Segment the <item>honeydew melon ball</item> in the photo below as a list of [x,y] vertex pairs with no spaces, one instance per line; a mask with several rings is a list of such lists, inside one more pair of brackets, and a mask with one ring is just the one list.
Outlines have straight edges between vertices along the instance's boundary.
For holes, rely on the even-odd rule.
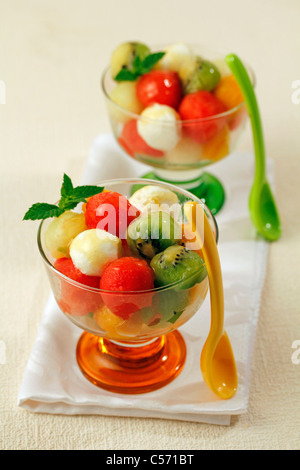
[[72,240],[80,233],[87,229],[85,221],[85,217],[83,213],[78,213],[71,211],[66,211],[58,217],[53,219],[48,226],[45,232],[44,239],[46,247],[54,258],[57,259],[65,257],[70,257],[69,250]]

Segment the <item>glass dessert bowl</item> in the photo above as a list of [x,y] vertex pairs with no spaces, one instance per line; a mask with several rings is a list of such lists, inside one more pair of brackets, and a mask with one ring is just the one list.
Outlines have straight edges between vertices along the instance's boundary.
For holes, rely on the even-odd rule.
[[[57,218],[41,221],[38,232],[38,246],[45,264],[52,291],[59,308],[68,319],[84,331],[78,341],[76,352],[77,362],[84,376],[97,386],[113,392],[133,394],[149,392],[162,387],[176,378],[184,366],[186,357],[186,344],[178,329],[198,312],[206,296],[209,285],[206,267],[201,255],[201,246],[184,214],[184,204],[189,201],[195,201],[203,207],[217,241],[218,231],[214,217],[206,206],[197,197],[182,189],[166,183],[143,179],[119,179],[99,182],[101,193],[87,199],[87,203],[79,204],[74,210],[65,212]],[[116,203],[116,195],[120,196]]]
[[[141,43],[123,43],[112,52],[110,64],[103,73],[101,84],[105,98],[109,120],[114,137],[128,156],[150,166],[152,170],[146,173],[144,177],[178,185],[191,192],[204,202],[214,215],[220,210],[225,200],[225,193],[222,183],[213,175],[203,169],[230,155],[235,149],[247,121],[247,112],[243,97],[238,85],[226,64],[224,55],[200,46],[192,46],[180,43],[160,48],[156,48],[154,52]],[[254,76],[249,67],[249,72],[254,84]]]

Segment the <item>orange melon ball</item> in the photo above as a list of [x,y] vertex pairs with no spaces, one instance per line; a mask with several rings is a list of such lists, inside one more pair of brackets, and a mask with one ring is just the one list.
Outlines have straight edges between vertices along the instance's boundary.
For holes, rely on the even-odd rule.
[[110,309],[107,306],[103,305],[102,306],[95,310],[93,314],[93,317],[95,321],[102,329],[108,333],[112,333],[115,331],[116,327],[120,326],[124,321],[123,319],[119,317],[112,313]]
[[214,91],[214,95],[229,109],[234,108],[243,102],[244,100],[242,93],[238,84],[234,76],[233,75],[229,75],[221,78],[219,82]]
[[230,146],[230,132],[228,126],[225,126],[220,132],[207,142],[203,146],[203,153],[202,158],[205,160],[209,160],[216,161],[220,160],[229,154]]

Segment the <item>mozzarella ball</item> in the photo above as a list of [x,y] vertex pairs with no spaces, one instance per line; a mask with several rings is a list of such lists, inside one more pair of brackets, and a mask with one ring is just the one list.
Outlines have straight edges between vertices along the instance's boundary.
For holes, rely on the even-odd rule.
[[129,200],[132,205],[140,210],[142,213],[149,210],[153,209],[153,204],[157,210],[161,210],[165,206],[171,206],[174,204],[178,204],[179,202],[177,195],[172,191],[168,189],[153,185],[146,185],[138,190],[131,196]]
[[182,68],[185,67],[191,63],[193,63],[195,59],[195,55],[191,47],[184,43],[177,43],[170,45],[164,49],[165,54],[159,62],[158,65],[159,68],[165,70],[172,70],[179,73]]
[[137,123],[137,129],[139,134],[149,146],[155,149],[163,151],[168,151],[175,147],[179,140],[180,139],[181,131],[179,122],[180,118],[177,112],[172,108],[166,105],[156,103],[150,106],[149,106],[143,110]]
[[75,237],[70,246],[70,256],[75,266],[84,274],[94,276],[101,276],[107,264],[112,261],[122,256],[122,243],[119,238],[101,229],[88,229],[81,233],[76,237]]

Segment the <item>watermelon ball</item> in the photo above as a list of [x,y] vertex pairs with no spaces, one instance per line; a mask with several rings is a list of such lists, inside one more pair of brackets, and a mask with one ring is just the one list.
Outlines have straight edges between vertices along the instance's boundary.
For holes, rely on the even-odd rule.
[[[100,293],[96,292],[87,291],[83,288],[81,288],[64,279],[61,279],[61,293],[60,297],[57,301],[60,308],[66,313],[77,316],[85,315],[100,307],[103,303]],[[78,269],[75,266],[70,258],[60,258],[54,262],[54,268],[70,279],[86,286],[94,288],[99,288],[100,281],[100,277],[85,275]]]
[[150,72],[142,75],[139,79],[136,86],[136,91],[137,97],[142,104],[146,107],[156,103],[169,106],[175,109],[177,109],[182,97],[182,88],[180,78],[176,72],[169,70],[153,70]]
[[161,150],[155,149],[148,145],[144,139],[140,135],[137,128],[137,120],[133,119],[125,124],[123,128],[120,136],[118,140],[119,143],[125,150],[130,156],[134,157],[135,153],[145,155],[151,157],[161,157],[165,155]]
[[102,299],[106,306],[116,315],[126,320],[132,316],[137,311],[143,308],[151,306],[152,302],[153,292],[143,292],[139,293],[139,291],[146,291],[154,289],[154,273],[145,260],[141,260],[133,257],[123,257],[112,262],[104,271],[100,281],[100,290],[113,291],[112,293],[106,292],[102,292]]
[[85,208],[85,216],[86,224],[89,229],[95,229],[95,228],[104,230],[121,239],[122,241],[127,239],[127,227],[134,219],[140,215],[139,210],[132,205],[125,196],[113,191],[105,191],[91,197],[88,201]]
[[201,144],[208,141],[221,131],[226,124],[227,120],[227,116],[217,117],[213,117],[219,114],[226,112],[227,108],[224,104],[209,91],[200,90],[198,92],[187,94],[182,100],[179,107],[179,113],[182,120],[189,120],[208,119],[198,122],[184,123],[183,128],[185,134]]

